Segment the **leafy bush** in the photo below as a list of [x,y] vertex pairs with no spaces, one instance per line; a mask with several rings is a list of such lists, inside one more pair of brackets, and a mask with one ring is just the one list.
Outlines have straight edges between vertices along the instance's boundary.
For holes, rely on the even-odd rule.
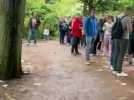
[[50,30],[50,35],[52,36],[56,36],[58,33],[58,27],[59,19],[55,13],[51,13],[46,15],[45,14],[44,19],[41,26],[41,30],[44,30],[45,27],[48,27]]
[[72,16],[78,14],[80,14],[82,9],[81,8],[81,3],[77,0],[27,0],[26,9],[25,26],[25,33],[23,35],[24,38],[26,38],[29,31],[28,25],[30,16],[31,16],[31,13],[34,12],[38,14],[38,16],[41,16],[41,24],[38,31],[38,38],[42,38],[43,36],[43,31],[45,27],[48,27],[50,30],[50,35],[53,36],[57,36],[58,34],[58,28],[59,20],[61,17],[68,16]]

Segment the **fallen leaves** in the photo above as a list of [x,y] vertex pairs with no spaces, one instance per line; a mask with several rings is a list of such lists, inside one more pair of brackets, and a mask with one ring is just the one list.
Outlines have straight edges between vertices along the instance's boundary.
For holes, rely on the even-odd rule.
[[7,93],[4,93],[4,100],[16,100],[16,99]]
[[8,84],[6,84],[2,85],[3,88],[7,88],[8,86]]
[[34,86],[41,86],[43,84],[41,83],[33,83]]
[[129,99],[125,96],[121,96],[123,97],[119,97],[118,100],[127,100]]

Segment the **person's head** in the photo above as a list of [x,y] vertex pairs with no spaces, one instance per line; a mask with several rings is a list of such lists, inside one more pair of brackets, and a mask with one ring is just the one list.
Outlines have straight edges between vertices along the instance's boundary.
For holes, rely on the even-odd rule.
[[108,16],[107,18],[107,22],[111,23],[112,21],[112,16]]
[[90,16],[96,16],[96,9],[94,8],[93,7],[90,11]]
[[32,12],[31,16],[32,14],[32,17],[36,17],[36,13]]
[[107,14],[104,18],[104,22],[107,22],[108,20],[108,16]]
[[65,21],[65,17],[62,17],[61,20],[63,23]]
[[133,8],[131,7],[126,7],[124,13],[124,14],[128,16],[132,16],[134,11],[133,12]]
[[111,16],[111,19],[113,23],[114,21],[114,16]]

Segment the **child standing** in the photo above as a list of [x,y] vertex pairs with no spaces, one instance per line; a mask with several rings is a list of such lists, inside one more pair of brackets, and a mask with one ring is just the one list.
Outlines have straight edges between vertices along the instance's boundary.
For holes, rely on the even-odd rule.
[[112,19],[112,17],[110,16],[108,16],[106,22],[105,22],[103,27],[104,33],[103,47],[103,52],[105,56],[109,57],[109,61],[110,60],[111,52],[111,33],[113,24]]
[[49,28],[45,28],[43,34],[44,34],[44,38],[45,40],[49,40],[49,35],[50,33]]

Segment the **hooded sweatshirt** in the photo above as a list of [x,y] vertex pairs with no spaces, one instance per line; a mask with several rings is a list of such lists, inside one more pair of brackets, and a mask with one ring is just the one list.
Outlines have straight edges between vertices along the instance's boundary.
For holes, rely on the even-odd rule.
[[83,28],[84,32],[87,37],[95,37],[97,33],[97,21],[96,17],[92,16],[90,17],[84,17],[83,24]]
[[72,23],[72,36],[75,37],[80,38],[82,34],[82,22],[79,17],[74,17]]

